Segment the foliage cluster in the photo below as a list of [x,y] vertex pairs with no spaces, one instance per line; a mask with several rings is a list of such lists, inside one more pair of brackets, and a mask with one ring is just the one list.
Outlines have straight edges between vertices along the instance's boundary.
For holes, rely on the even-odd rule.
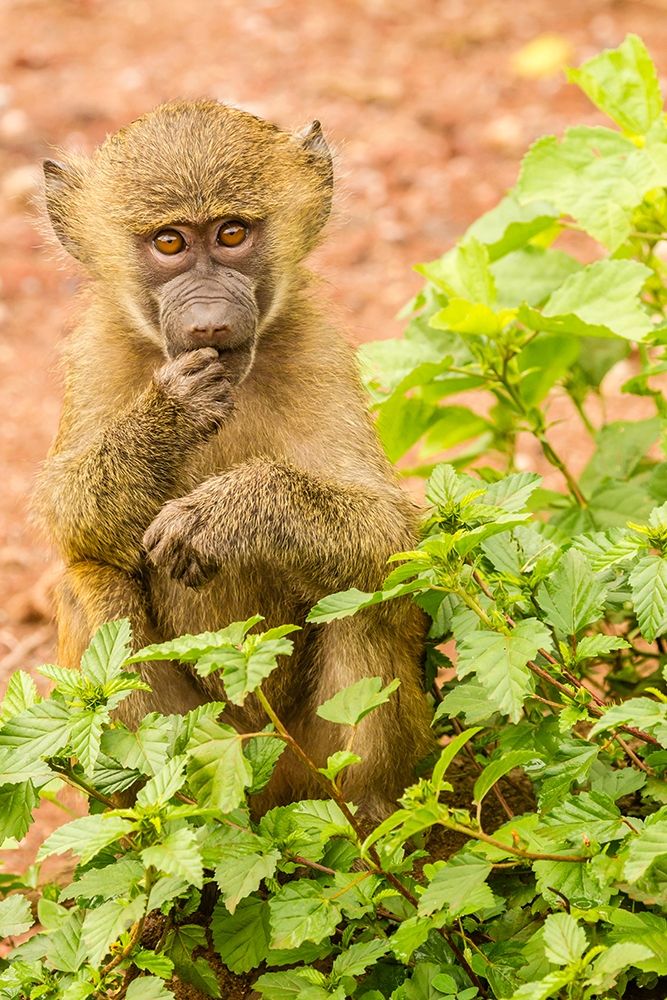
[[[472,1000],[477,997],[584,1000],[649,994],[667,972],[667,698],[664,692],[667,621],[667,463],[661,459],[666,405],[654,378],[667,370],[663,247],[667,238],[667,125],[655,69],[641,41],[631,35],[617,50],[602,53],[569,75],[617,127],[577,127],[539,140],[524,158],[517,187],[438,261],[420,267],[427,283],[412,305],[406,339],[366,345],[361,358],[383,441],[392,460],[417,455],[410,472],[428,476],[429,515],[416,550],[398,554],[381,591],[331,594],[309,614],[318,628],[384,600],[415,599],[431,618],[425,671],[444,748],[385,821],[370,829],[344,794],[344,774],[359,763],[353,743],[360,720],[396,694],[371,676],[334,696],[318,713],[344,728],[344,746],[318,771],[278,718],[261,685],[291,651],[293,625],[258,633],[261,617],[131,654],[129,623],[110,622],[95,635],[78,671],[44,666],[54,690],[44,699],[24,671],[12,676],[0,714],[0,840],[7,847],[26,836],[39,798],[56,801],[64,784],[77,786],[89,799],[89,814],[66,823],[43,842],[35,865],[22,875],[0,875],[0,935],[10,939],[41,926],[0,964],[0,998],[167,1000],[173,973],[213,997],[221,994],[205,948],[212,948],[231,972],[257,971],[255,989],[267,1000]],[[149,715],[134,733],[113,718],[116,705],[144,683],[131,667],[148,659],[188,661],[201,676],[222,670],[229,702],[259,698],[268,723],[262,732],[240,734],[220,720],[223,704],[209,704],[182,717]],[[321,780],[323,797],[274,809],[257,820],[249,808],[283,753],[297,753]],[[645,398],[655,415],[593,426],[590,403],[607,373],[636,349],[640,364],[622,391]],[[578,480],[550,442],[549,405],[565,392],[594,443],[592,458]],[[515,469],[517,437],[531,434],[562,479],[562,492],[544,489],[538,475]],[[70,850],[79,860],[70,885],[40,884],[40,861]],[[424,863],[426,835],[438,826],[459,835],[461,846],[450,858]],[[476,776],[468,809],[455,804],[451,779],[456,757],[467,759]],[[507,799],[518,774],[535,798],[516,816]],[[201,916],[202,894],[210,883],[220,891],[209,920]],[[489,830],[487,805],[493,795],[507,821]],[[437,456],[458,445],[454,464],[434,464]],[[132,808],[117,797],[130,787],[140,787]],[[450,403],[467,391],[476,393],[474,407]],[[565,234],[575,255],[553,245]]]

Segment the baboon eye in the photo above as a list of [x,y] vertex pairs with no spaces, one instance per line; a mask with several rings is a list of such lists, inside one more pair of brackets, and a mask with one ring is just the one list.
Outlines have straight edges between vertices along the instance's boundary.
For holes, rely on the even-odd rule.
[[217,238],[218,244],[227,247],[234,248],[242,244],[248,236],[248,226],[243,222],[239,220],[230,220],[222,224],[218,231]]
[[156,234],[153,240],[153,244],[160,253],[166,255],[174,255],[182,252],[187,246],[185,238],[177,230],[171,229],[164,229]]

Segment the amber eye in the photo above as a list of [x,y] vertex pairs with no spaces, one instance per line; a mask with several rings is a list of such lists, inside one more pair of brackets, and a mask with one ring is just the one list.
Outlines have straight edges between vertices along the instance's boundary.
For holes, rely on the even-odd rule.
[[231,220],[224,223],[220,228],[217,235],[217,243],[222,246],[232,248],[238,247],[246,240],[249,230],[246,224],[238,220]]
[[165,229],[157,233],[153,240],[153,244],[160,254],[171,256],[182,252],[187,246],[185,238],[177,231],[173,229]]

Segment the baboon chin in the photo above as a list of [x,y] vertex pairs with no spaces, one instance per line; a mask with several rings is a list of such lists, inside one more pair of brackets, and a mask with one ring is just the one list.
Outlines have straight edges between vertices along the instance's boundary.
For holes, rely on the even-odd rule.
[[[61,663],[76,666],[92,632],[105,620],[129,616],[137,645],[215,628],[260,611],[269,625],[302,624],[293,655],[267,680],[268,697],[295,736],[319,764],[345,743],[346,732],[314,715],[317,705],[362,676],[400,677],[400,693],[361,723],[355,746],[364,762],[349,770],[344,791],[371,812],[382,813],[412,778],[414,763],[432,744],[419,667],[423,630],[421,612],[400,600],[325,626],[306,625],[307,610],[325,594],[352,587],[371,590],[381,585],[391,553],[413,547],[417,511],[402,493],[378,443],[366,410],[351,349],[326,320],[327,310],[302,263],[318,241],[330,212],[333,178],[332,159],[318,121],[292,134],[245,112],[209,100],[164,104],[110,137],[89,158],[72,157],[44,163],[46,207],[55,235],[90,277],[91,297],[66,350],[66,393],[59,432],[38,483],[36,503],[67,565],[57,602]],[[153,689],[123,703],[125,721],[132,725],[148,711],[181,712],[225,693],[216,674],[202,682],[187,671],[147,664],[141,669]],[[268,792],[273,803],[316,793],[307,774],[285,754]],[[260,705],[252,700],[229,716],[239,728],[261,728],[266,721]]]

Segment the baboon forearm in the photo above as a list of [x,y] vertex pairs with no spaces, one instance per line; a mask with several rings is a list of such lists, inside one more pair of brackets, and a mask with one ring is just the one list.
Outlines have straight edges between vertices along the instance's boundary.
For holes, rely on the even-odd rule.
[[128,410],[106,425],[83,450],[65,449],[51,457],[46,464],[38,493],[38,503],[52,526],[56,541],[67,562],[94,558],[128,571],[137,571],[142,561],[142,535],[165,501],[176,494],[182,477],[184,450],[192,445],[193,431],[174,403],[155,386],[151,384]]
[[203,484],[195,493],[201,492],[204,512],[208,509],[211,547],[222,537],[223,551],[215,554],[225,562],[230,557],[252,557],[254,552],[269,562],[285,568],[306,584],[310,595],[316,598],[331,591],[353,587],[368,590],[379,588],[388,571],[387,560],[392,553],[413,546],[414,508],[400,492],[324,480],[286,464],[256,460],[236,468]]

